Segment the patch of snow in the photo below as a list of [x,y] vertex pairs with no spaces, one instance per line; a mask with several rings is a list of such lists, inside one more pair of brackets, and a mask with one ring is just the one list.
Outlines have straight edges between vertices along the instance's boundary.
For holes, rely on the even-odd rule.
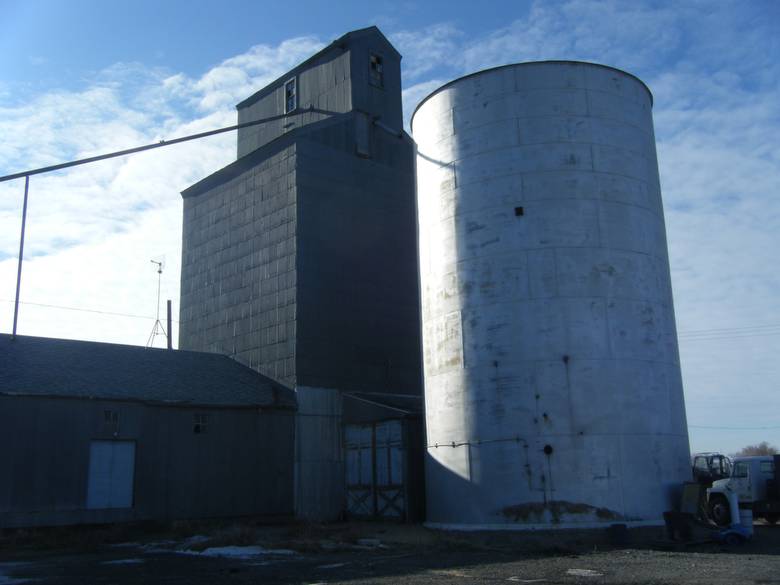
[[374,538],[363,538],[357,540],[355,545],[351,547],[355,550],[370,550],[378,548],[381,549],[391,548],[381,542],[380,539]]
[[11,577],[1,572],[0,573],[0,585],[13,585],[35,581],[37,579],[25,578],[17,578]]
[[28,562],[5,562],[0,564],[0,585],[14,585],[36,581],[39,579],[29,578],[20,578],[12,577],[7,574],[8,571],[24,566],[32,564]]
[[101,564],[106,565],[123,565],[140,564],[146,562],[142,559],[136,558],[131,558],[129,559],[121,559],[106,561],[101,562]]
[[332,569],[342,567],[347,565],[351,563],[336,563],[317,566],[316,569]]
[[296,551],[288,549],[266,549],[265,554],[284,556],[293,556],[297,555]]
[[166,553],[177,552],[173,548],[179,543],[174,540],[164,540],[162,541],[152,542],[141,545],[138,548],[145,553],[149,554],[154,553]]
[[594,570],[588,569],[579,569],[573,568],[575,569],[568,569],[566,572],[567,575],[589,577],[599,577],[604,574]]
[[282,555],[287,556],[296,554],[294,551],[286,549],[268,549],[258,546],[226,546],[222,547],[213,547],[205,549],[201,552],[191,551],[183,551],[189,554],[200,555],[208,557],[247,559],[263,555]]

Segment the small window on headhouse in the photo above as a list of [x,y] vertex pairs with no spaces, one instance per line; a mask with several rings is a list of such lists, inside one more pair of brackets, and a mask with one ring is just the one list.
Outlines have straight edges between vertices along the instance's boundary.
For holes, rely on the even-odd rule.
[[118,428],[118,412],[113,410],[104,410],[104,426],[107,430],[112,431],[116,431]]
[[289,113],[293,111],[297,108],[297,87],[296,78],[293,78],[285,83],[285,113]]
[[196,434],[202,434],[207,433],[208,429],[209,419],[209,414],[204,414],[196,413],[194,416],[194,423],[193,432]]
[[374,53],[370,54],[369,73],[369,80],[371,84],[377,87],[384,87],[383,60],[381,56]]

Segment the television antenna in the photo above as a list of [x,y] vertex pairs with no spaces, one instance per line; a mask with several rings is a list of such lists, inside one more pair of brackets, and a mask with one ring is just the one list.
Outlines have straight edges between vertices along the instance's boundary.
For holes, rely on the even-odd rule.
[[161,278],[164,262],[152,260],[150,261],[157,266],[158,281],[157,294],[157,309],[156,320],[146,344],[146,348],[153,347],[156,336],[161,335],[167,339],[167,334],[160,320],[160,298]]

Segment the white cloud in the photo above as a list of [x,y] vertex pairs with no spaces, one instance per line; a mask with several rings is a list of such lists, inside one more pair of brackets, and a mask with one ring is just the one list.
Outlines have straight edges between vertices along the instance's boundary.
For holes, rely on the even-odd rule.
[[445,83],[448,80],[434,79],[415,84],[403,90],[402,95],[403,110],[405,119],[404,122],[405,128],[409,131],[410,125],[410,121],[416,107],[425,97]]
[[453,25],[449,23],[443,23],[430,26],[420,30],[406,30],[395,33],[390,36],[391,41],[403,57],[402,62],[404,78],[407,82],[415,79],[437,68],[449,66],[451,61],[458,63],[456,55],[457,48],[464,35]]
[[[450,79],[480,69],[523,60],[556,59],[593,60],[626,69],[646,81],[654,93],[656,130],[679,330],[743,327],[780,321],[780,277],[774,268],[780,243],[780,155],[776,137],[780,128],[780,103],[777,96],[779,38],[773,2],[705,2],[667,3],[570,0],[566,2],[536,2],[526,16],[485,34],[473,35],[452,22],[388,32],[404,56],[404,109],[408,118],[420,99]],[[149,259],[164,254],[169,264],[163,276],[164,297],[178,300],[181,214],[180,190],[235,159],[235,135],[221,136],[31,179],[29,243],[22,288],[24,300],[153,316],[156,275]],[[80,91],[56,91],[28,96],[0,87],[0,174],[197,132],[235,123],[234,105],[323,46],[316,37],[300,37],[275,46],[259,45],[219,63],[198,78],[142,64],[122,63],[88,78]],[[776,357],[780,335],[701,341],[682,336],[681,345],[689,423],[710,426],[769,426],[780,405],[776,390],[780,366]],[[144,343],[154,321],[22,306],[21,333]],[[0,299],[13,299],[23,181],[0,184]],[[691,429],[693,449],[733,449],[765,439],[780,444],[780,431],[731,432]],[[10,305],[0,301],[0,330],[9,331],[12,313]]]
[[[432,74],[448,73],[449,78],[508,63],[532,60],[560,59],[594,61],[622,68],[641,77],[654,90],[656,131],[667,223],[678,326],[681,331],[726,327],[734,328],[780,321],[779,273],[773,268],[780,245],[780,155],[776,137],[780,128],[780,102],[776,98],[780,67],[772,56],[780,49],[776,12],[771,3],[695,2],[679,4],[573,0],[559,3],[535,2],[527,16],[483,36],[469,37],[449,28],[447,52],[430,52],[437,66],[428,68]],[[745,337],[704,341],[682,336],[681,350],[689,423],[706,426],[772,426],[780,401],[774,389],[780,376],[780,363],[776,358],[780,336]],[[780,445],[780,430],[733,433],[693,428],[691,434],[693,448],[735,450],[741,445],[768,439]],[[439,85],[422,77],[404,93],[405,109]]]
[[[143,344],[152,328],[156,294],[156,272],[149,259],[165,255],[167,266],[163,274],[163,298],[172,298],[177,312],[181,247],[181,204],[180,191],[235,159],[235,135],[231,133],[126,157],[31,177],[22,289],[22,300],[32,304],[21,305],[19,333],[26,334]],[[119,63],[89,78],[81,91],[52,91],[18,101],[0,100],[0,175],[145,144],[235,124],[235,103],[268,83],[322,46],[315,38],[290,39],[275,47],[259,45],[212,68],[198,79],[135,63]],[[15,287],[23,180],[0,184],[0,331],[10,331]],[[46,304],[149,316],[149,320],[42,307]]]
[[218,108],[232,106],[266,85],[324,46],[319,40],[311,37],[301,37],[284,41],[276,47],[257,45],[251,48],[248,52],[228,59],[210,70],[188,87],[194,102],[201,111],[210,111]]

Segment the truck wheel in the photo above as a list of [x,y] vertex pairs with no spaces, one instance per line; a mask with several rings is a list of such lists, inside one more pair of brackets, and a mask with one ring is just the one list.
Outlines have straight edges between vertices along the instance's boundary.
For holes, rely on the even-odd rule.
[[711,498],[711,499],[708,505],[708,510],[710,518],[719,526],[728,526],[731,522],[731,515],[728,500],[722,496],[718,495]]
[[744,537],[736,533],[730,533],[725,536],[723,541],[725,545],[733,546],[740,545],[744,543],[745,539]]
[[775,514],[770,514],[765,517],[766,522],[772,525],[776,524],[780,518],[780,516],[779,516]]

